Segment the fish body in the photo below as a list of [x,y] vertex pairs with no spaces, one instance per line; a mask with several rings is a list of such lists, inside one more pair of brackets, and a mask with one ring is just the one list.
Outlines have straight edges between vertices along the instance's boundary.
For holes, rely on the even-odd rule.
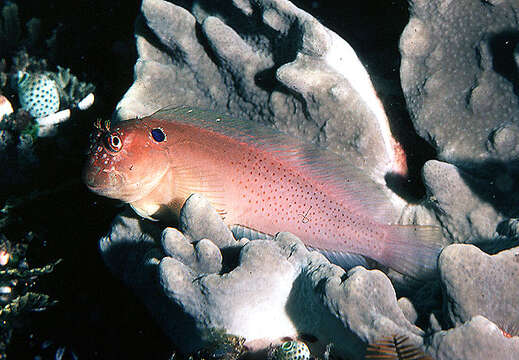
[[274,352],[274,360],[309,360],[311,355],[308,346],[304,342],[298,341],[287,341],[277,347]]
[[311,144],[307,144],[267,127],[188,107],[181,107],[162,110],[145,118],[125,121],[113,127],[98,130],[94,136],[84,174],[84,179],[88,187],[95,193],[127,202],[142,216],[168,221],[177,216],[185,200],[193,193],[204,194],[229,225],[240,225],[269,234],[285,231],[295,233],[307,246],[335,253],[355,253],[367,256],[398,271],[417,277],[422,277],[434,271],[439,250],[437,229],[432,227],[390,225],[390,221],[395,218],[394,210],[382,190],[359,170],[333,153]]
[[59,110],[60,100],[60,96],[56,82],[51,79],[47,76],[43,74],[31,74],[23,72],[18,73],[18,94],[20,103],[23,109],[27,111],[32,116],[36,118],[44,117],[57,112]]

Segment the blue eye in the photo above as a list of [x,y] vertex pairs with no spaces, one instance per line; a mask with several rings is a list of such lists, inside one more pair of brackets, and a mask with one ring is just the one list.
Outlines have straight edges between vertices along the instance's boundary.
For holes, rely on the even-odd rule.
[[164,141],[166,137],[162,129],[158,128],[156,128],[151,131],[151,134],[153,138],[156,142],[160,142]]

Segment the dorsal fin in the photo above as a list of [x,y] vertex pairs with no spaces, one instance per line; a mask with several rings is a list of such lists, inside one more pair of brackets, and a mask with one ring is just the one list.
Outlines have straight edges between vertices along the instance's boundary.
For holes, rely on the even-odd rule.
[[299,139],[285,134],[276,129],[251,121],[236,119],[211,111],[187,106],[179,107],[166,107],[147,117],[197,126],[202,129],[223,135],[261,151],[268,153],[274,158],[291,167],[320,184],[337,200],[342,202],[347,209],[382,223],[393,223],[396,218],[395,210],[381,187],[377,184],[362,171],[346,160],[334,153],[318,145],[305,143]]

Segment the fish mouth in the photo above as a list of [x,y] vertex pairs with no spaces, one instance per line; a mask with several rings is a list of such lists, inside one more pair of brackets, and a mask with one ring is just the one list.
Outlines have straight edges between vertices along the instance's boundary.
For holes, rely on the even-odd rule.
[[118,194],[123,187],[124,181],[123,176],[117,172],[114,171],[108,172],[104,170],[98,170],[96,171],[86,171],[83,176],[84,182],[89,189],[93,192],[99,195],[112,198],[119,198]]
[[90,191],[98,195],[122,201],[126,203],[129,203],[140,199],[141,197],[137,190],[140,187],[139,184],[134,184],[122,186],[114,187],[107,185],[92,185],[86,184]]
[[116,171],[107,172],[102,170],[88,174],[85,174],[84,181],[87,187],[96,194],[107,197],[120,200],[124,202],[129,203],[139,200],[145,197],[156,188],[168,170],[168,167],[162,172],[152,177],[146,178],[133,182],[129,182],[124,175]]
[[128,183],[123,174],[122,174],[117,171],[108,171],[104,169],[94,168],[85,171],[83,175],[84,182],[90,191],[91,191],[98,195],[110,198],[121,200],[125,202],[132,201],[135,195],[132,191],[128,191]]

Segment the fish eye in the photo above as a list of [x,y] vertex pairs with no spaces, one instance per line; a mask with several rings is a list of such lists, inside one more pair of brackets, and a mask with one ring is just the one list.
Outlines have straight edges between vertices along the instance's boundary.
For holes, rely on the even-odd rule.
[[107,139],[107,144],[110,150],[117,152],[122,148],[122,142],[119,136],[115,134],[110,134]]
[[165,140],[166,136],[162,129],[158,128],[154,128],[156,129],[151,130],[151,134],[153,138],[156,142],[161,142]]

